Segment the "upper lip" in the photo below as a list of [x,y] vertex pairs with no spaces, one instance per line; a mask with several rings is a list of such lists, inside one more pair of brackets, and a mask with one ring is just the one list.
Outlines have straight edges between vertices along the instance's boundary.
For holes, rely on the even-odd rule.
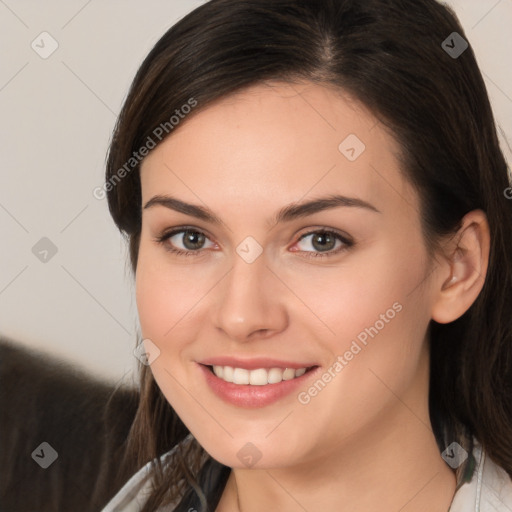
[[221,356],[204,359],[198,363],[209,366],[228,366],[236,368],[241,368],[249,370],[264,368],[294,368],[292,369],[309,368],[317,365],[313,363],[309,362],[304,363],[285,360],[281,360],[265,357],[255,357],[248,359],[244,359],[231,356]]

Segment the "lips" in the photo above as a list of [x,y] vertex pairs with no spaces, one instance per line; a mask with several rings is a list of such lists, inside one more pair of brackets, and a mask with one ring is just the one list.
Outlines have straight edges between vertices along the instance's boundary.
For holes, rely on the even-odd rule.
[[[203,375],[207,386],[222,400],[238,407],[251,408],[259,408],[264,407],[283,399],[297,390],[309,380],[314,378],[320,372],[320,366],[306,362],[288,361],[266,358],[243,359],[231,357],[219,357],[204,360],[196,365]],[[227,367],[228,376],[225,381]],[[215,374],[220,372],[220,377]]]

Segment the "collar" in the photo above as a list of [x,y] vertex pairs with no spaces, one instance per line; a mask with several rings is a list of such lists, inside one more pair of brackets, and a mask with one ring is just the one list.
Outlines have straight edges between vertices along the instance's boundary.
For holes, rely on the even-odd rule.
[[476,438],[473,438],[473,449],[463,465],[456,470],[457,485],[455,494],[448,512],[512,512],[512,481],[506,471],[495,463],[486,453]]

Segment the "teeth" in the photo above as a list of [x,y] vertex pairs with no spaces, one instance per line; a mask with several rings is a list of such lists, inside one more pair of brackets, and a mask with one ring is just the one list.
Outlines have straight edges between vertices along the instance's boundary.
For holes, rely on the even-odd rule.
[[213,371],[215,375],[225,381],[240,385],[253,385],[258,386],[278,383],[284,380],[290,380],[301,376],[306,372],[306,368],[295,369],[289,368],[284,369],[280,368],[272,368],[268,370],[263,368],[251,370],[240,368],[235,368],[228,366],[219,366],[213,365]]
[[295,378],[295,371],[294,369],[286,368],[284,372],[283,373],[283,380],[290,380],[294,378]]
[[279,368],[273,368],[268,371],[268,383],[278,383],[282,381],[283,379],[283,370]]
[[219,370],[219,374],[215,374],[220,378],[221,378],[227,382],[233,382],[234,372],[233,368],[228,366],[225,367],[217,366],[213,368],[217,368]]
[[233,383],[238,384],[249,384],[250,378],[250,372],[246,369],[238,368],[234,368],[233,379]]
[[263,385],[268,384],[268,374],[266,370],[264,369],[255,369],[257,370],[247,371],[248,375],[249,384],[254,385]]

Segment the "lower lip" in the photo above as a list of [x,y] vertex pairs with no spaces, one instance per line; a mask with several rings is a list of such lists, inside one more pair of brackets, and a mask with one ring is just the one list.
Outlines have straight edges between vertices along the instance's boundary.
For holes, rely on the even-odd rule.
[[263,385],[264,386],[250,385],[239,385],[227,382],[219,378],[211,371],[209,366],[198,364],[206,379],[207,383],[215,394],[225,401],[238,407],[255,408],[261,408],[276,402],[280,399],[292,393],[305,384],[305,380],[316,374],[320,367],[316,367],[305,373],[301,376],[288,380],[284,380],[279,383]]

